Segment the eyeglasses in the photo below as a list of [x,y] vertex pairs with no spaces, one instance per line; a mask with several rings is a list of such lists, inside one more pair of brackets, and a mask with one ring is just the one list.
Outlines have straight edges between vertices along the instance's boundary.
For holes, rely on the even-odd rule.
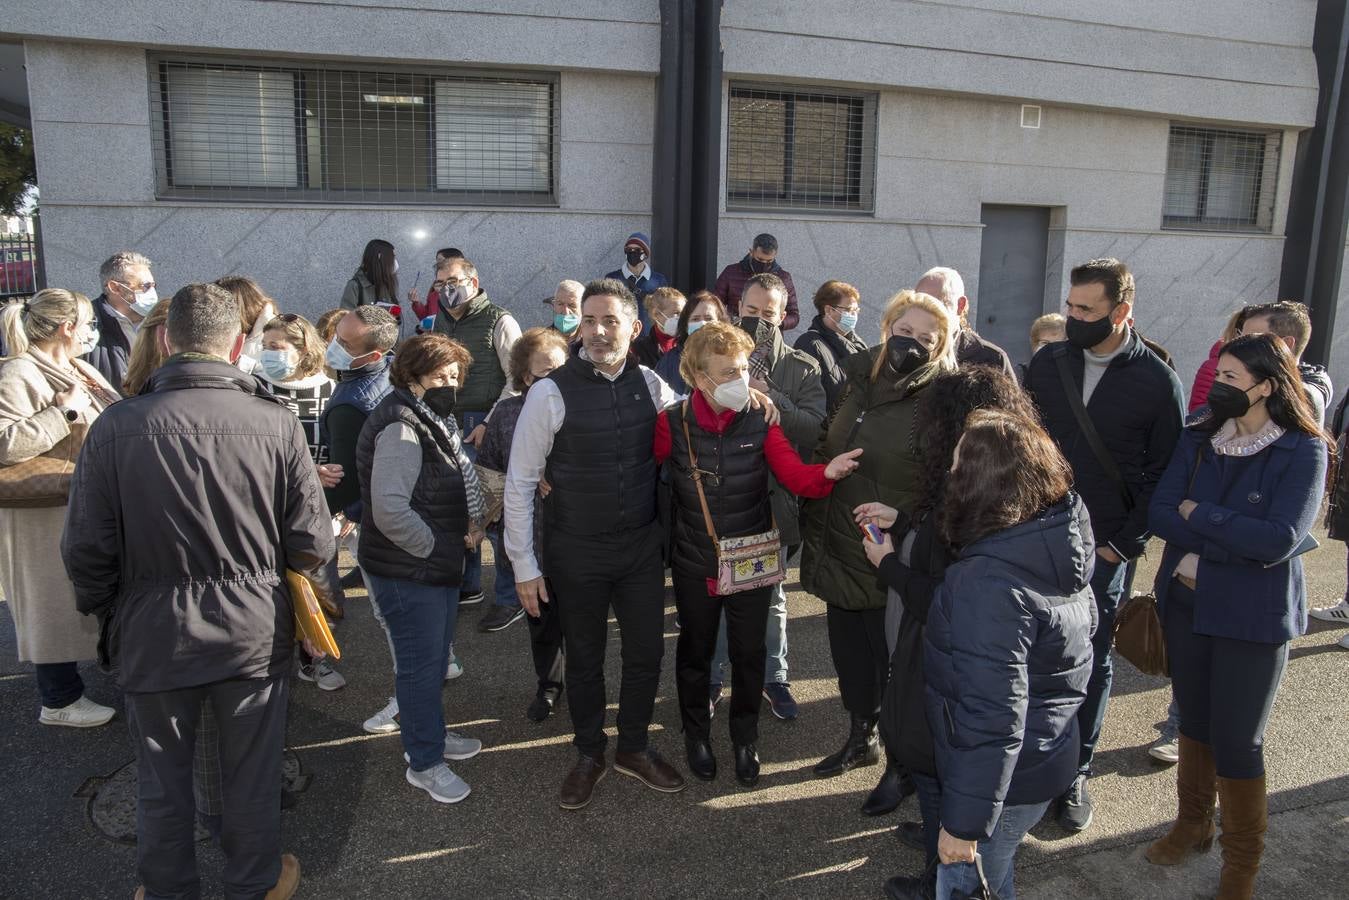
[[120,284],[135,292],[142,292],[154,289],[156,286],[155,282],[151,281],[144,282],[138,287],[127,282],[117,281],[116,283]]
[[853,313],[855,314],[860,312],[860,306],[846,306],[830,305],[829,308],[836,310],[842,313]]

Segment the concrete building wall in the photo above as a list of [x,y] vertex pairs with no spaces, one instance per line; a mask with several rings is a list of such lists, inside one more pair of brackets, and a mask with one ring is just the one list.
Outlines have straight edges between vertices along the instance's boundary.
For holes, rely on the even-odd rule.
[[655,78],[646,74],[593,71],[563,71],[560,89],[561,141],[557,208],[516,208],[214,202],[156,200],[151,146],[146,55],[144,48],[28,41],[27,55],[49,283],[95,292],[98,263],[120,248],[136,248],[154,260],[157,281],[166,289],[235,272],[251,274],[288,309],[313,316],[336,305],[368,239],[382,237],[396,244],[405,286],[422,270],[421,289],[429,286],[434,249],[448,245],[461,247],[479,265],[485,290],[516,310],[525,326],[552,321],[539,303],[563,278],[593,278],[621,265],[623,240],[634,230],[649,231]]

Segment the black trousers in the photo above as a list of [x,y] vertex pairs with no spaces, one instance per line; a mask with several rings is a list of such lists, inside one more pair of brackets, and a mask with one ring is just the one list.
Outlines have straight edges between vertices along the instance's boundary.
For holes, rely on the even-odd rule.
[[556,595],[566,653],[565,668],[566,691],[575,735],[573,743],[585,755],[596,757],[603,755],[608,741],[604,731],[606,700],[604,664],[611,607],[621,635],[622,678],[617,719],[619,752],[644,751],[658,687],[663,654],[664,582],[661,554],[663,534],[658,522],[638,529],[595,537],[549,533],[544,566]]
[[[539,617],[526,616],[529,632],[532,656],[539,687],[560,687],[563,683],[564,659],[561,617],[556,601],[540,605]],[[545,581],[550,599],[554,596],[552,582]]]
[[676,574],[673,581],[681,627],[676,649],[676,677],[683,729],[688,739],[708,739],[710,726],[709,693],[711,661],[715,653],[722,612],[725,611],[729,657],[732,667],[732,689],[729,712],[729,725],[732,742],[738,746],[757,742],[766,655],[765,631],[774,588],[768,587],[741,592],[724,597],[709,595],[705,578]]
[[1180,732],[1191,739],[1212,746],[1217,776],[1242,780],[1264,775],[1263,735],[1288,659],[1288,643],[1268,644],[1197,634],[1193,629],[1193,591],[1174,580],[1169,588],[1164,613],[1164,628],[1174,696],[1180,713]]
[[149,900],[192,900],[201,894],[195,857],[193,761],[202,702],[211,703],[218,731],[222,789],[221,847],[226,858],[223,876],[226,897],[235,900],[262,898],[276,883],[280,874],[280,821],[281,765],[289,687],[289,674],[270,679],[239,679],[174,691],[126,694],[129,721],[137,752],[138,771],[137,846],[138,872]]
[[889,660],[885,636],[884,609],[864,610],[846,610],[831,604],[826,607],[827,632],[843,705],[851,714],[876,720],[879,716],[882,696],[888,676]]

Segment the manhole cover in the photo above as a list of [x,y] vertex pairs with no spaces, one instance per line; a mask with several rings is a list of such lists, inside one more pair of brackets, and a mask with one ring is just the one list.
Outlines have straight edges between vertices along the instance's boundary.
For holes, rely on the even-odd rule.
[[[101,835],[113,841],[130,845],[136,844],[136,816],[137,782],[136,765],[134,759],[107,776],[90,777],[74,796],[87,798],[87,813],[91,822]],[[282,761],[283,793],[283,809],[291,804],[285,794],[298,794],[308,787],[311,777],[303,773],[299,758],[293,751],[285,751]],[[201,842],[209,839],[209,832],[198,821],[195,832],[195,840]]]

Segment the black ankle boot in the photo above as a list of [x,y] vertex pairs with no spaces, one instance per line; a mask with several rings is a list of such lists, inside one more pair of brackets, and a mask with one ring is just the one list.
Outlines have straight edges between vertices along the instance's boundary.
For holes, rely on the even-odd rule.
[[915,792],[915,786],[907,773],[893,763],[889,763],[877,786],[871,791],[861,808],[861,812],[867,816],[882,816],[893,812],[905,798]]
[[830,777],[839,775],[858,767],[878,764],[880,757],[880,750],[876,730],[876,719],[869,717],[853,715],[847,740],[839,751],[827,757],[814,767],[814,774],[819,777]]

